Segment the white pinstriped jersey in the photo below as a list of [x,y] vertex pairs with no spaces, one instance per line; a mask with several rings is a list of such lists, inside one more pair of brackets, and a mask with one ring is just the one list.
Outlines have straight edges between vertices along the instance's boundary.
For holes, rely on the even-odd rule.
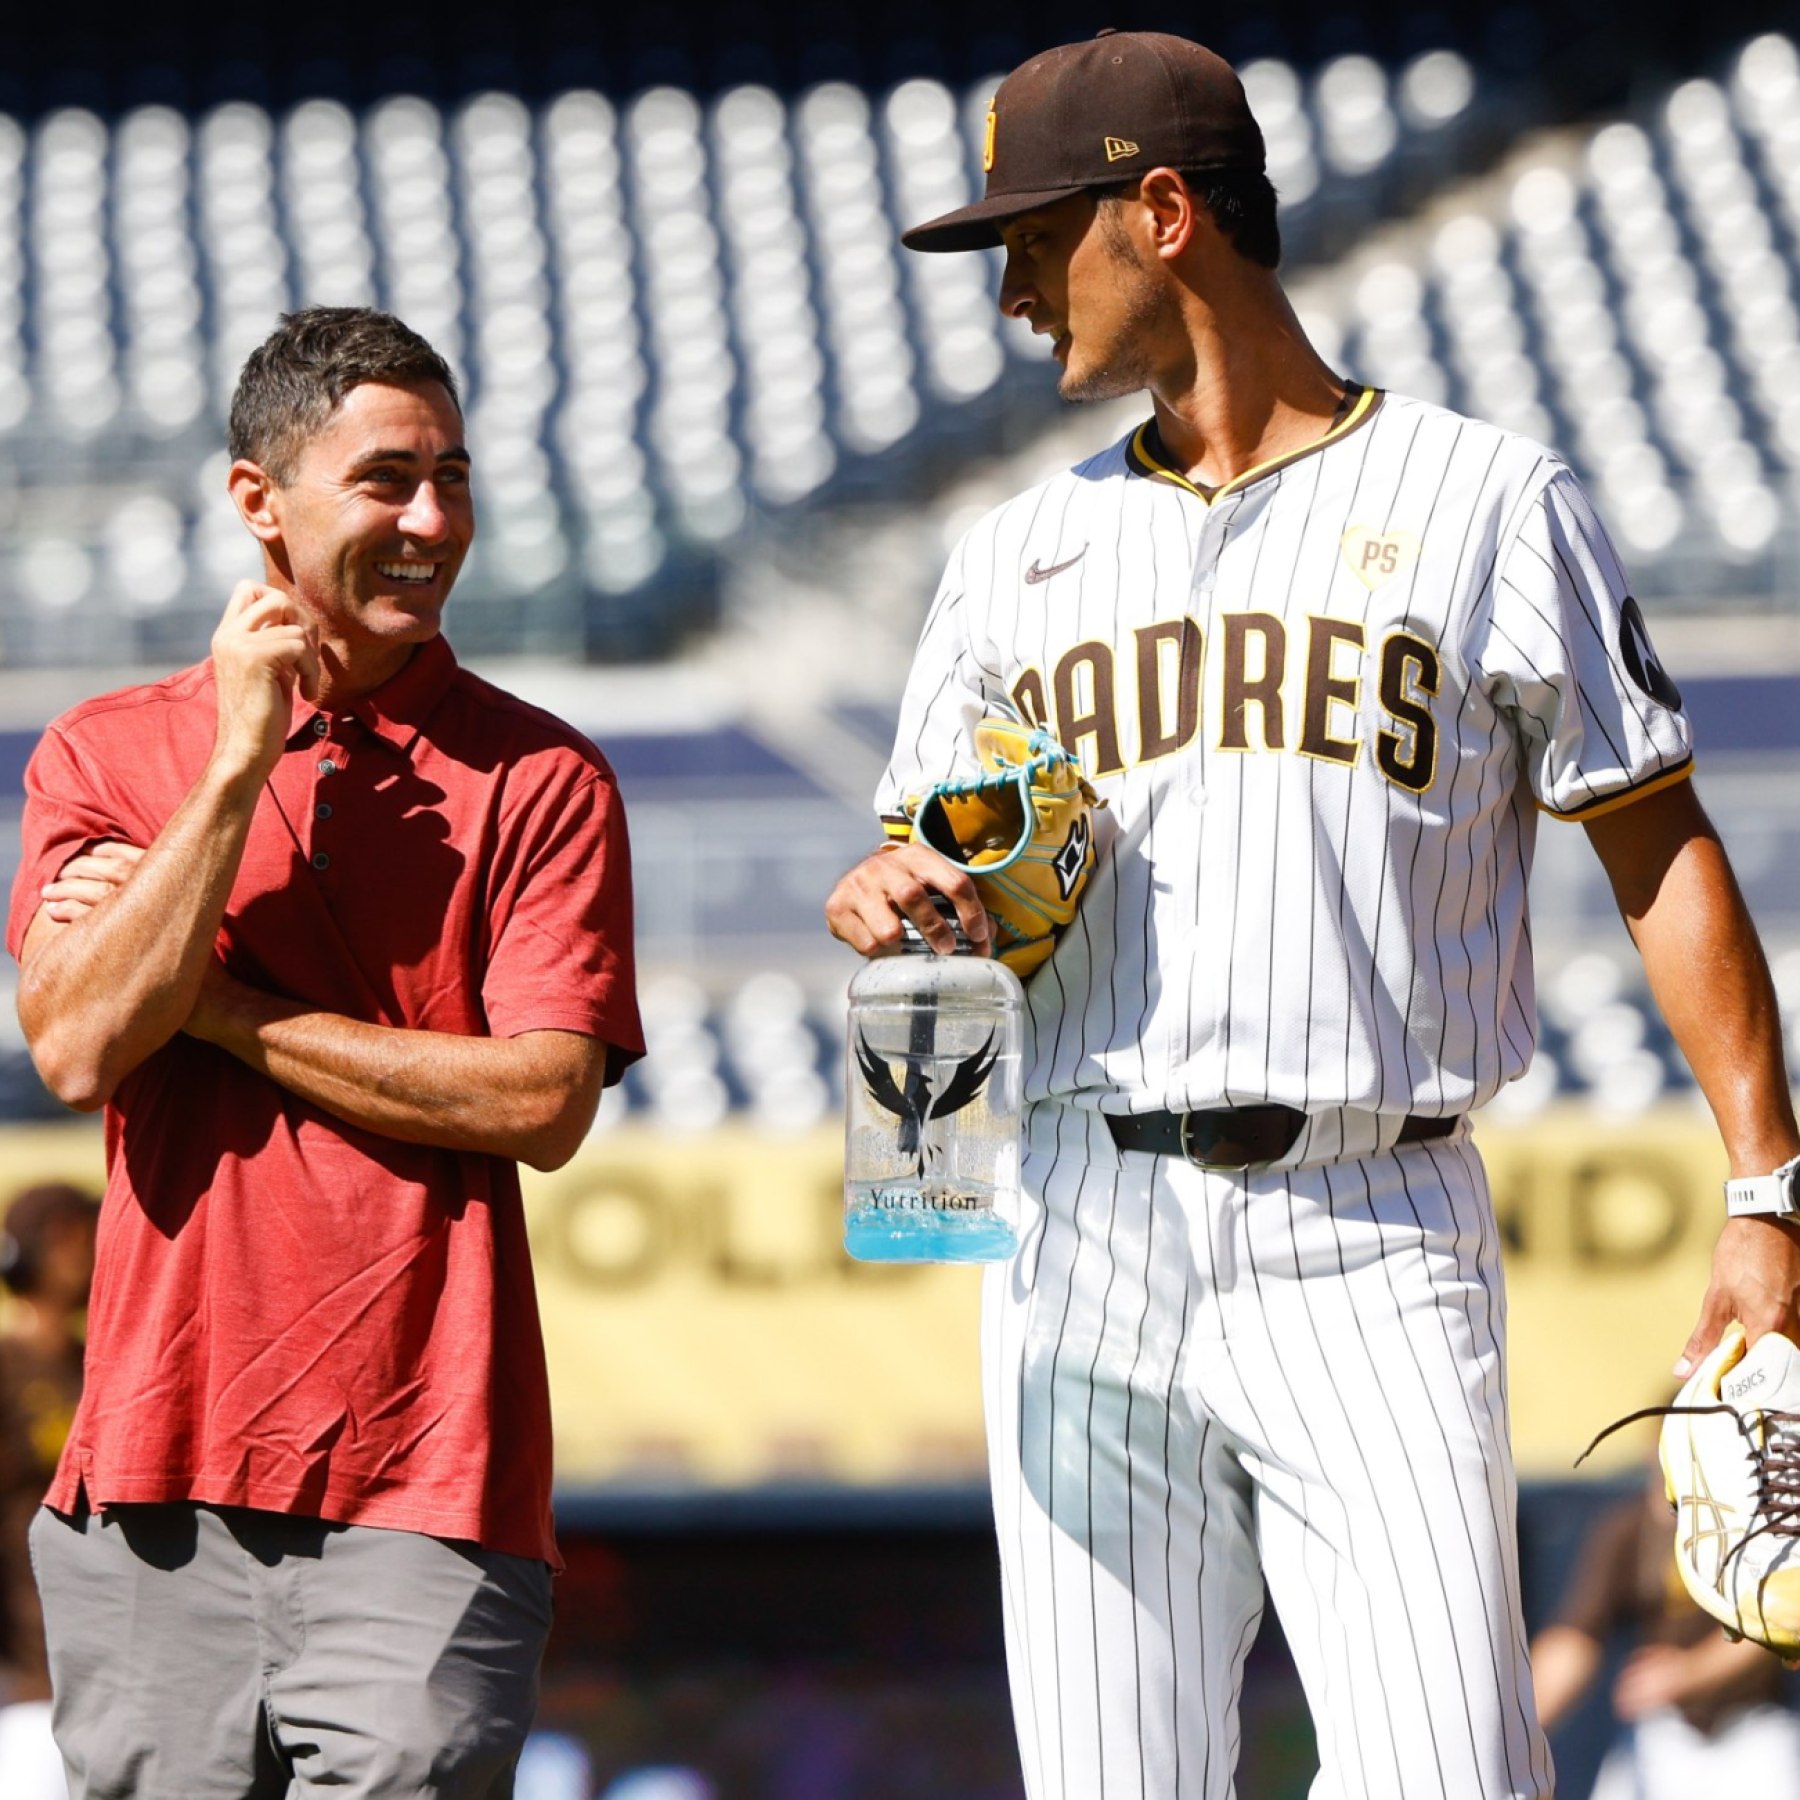
[[1615,551],[1568,467],[1535,443],[1421,401],[1364,389],[1320,442],[1205,494],[1162,464],[1153,425],[996,509],[957,545],[924,627],[877,806],[892,833],[905,796],[972,765],[972,725],[999,702],[1018,708],[1074,749],[1108,807],[1097,816],[1100,864],[1053,958],[1030,982],[1027,1096],[1133,1111],[1281,1102],[1304,1110],[1452,1114],[1480,1105],[1528,1065],[1536,1027],[1526,895],[1538,808],[1580,819],[1685,776],[1692,746],[1677,694],[1656,661]]

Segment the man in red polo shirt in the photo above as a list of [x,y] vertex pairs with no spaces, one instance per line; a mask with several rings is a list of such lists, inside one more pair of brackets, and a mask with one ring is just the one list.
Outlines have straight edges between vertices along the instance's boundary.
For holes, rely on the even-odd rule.
[[232,407],[230,491],[266,565],[231,595],[205,665],[81,705],[52,724],[33,758],[8,942],[23,964],[19,1012],[43,1078],[71,1106],[105,1110],[108,1167],[83,1400],[32,1542],[46,1607],[57,1733],[76,1795],[209,1800],[328,1788],[346,1795],[504,1796],[532,1714],[554,1562],[548,1393],[515,1163],[560,1167],[585,1136],[603,1086],[643,1049],[633,990],[628,856],[619,801],[606,761],[571,729],[458,668],[439,621],[474,529],[462,416],[450,369],[398,320],[363,309],[315,309],[289,317],[246,363]]

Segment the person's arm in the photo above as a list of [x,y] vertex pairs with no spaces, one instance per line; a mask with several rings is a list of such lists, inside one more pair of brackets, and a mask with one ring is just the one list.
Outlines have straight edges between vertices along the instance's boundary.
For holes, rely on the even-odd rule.
[[1529,1655],[1538,1719],[1544,1730],[1552,1730],[1579,1704],[1597,1676],[1604,1660],[1604,1645],[1583,1629],[1559,1622],[1546,1627],[1532,1639]]
[[898,951],[908,920],[940,955],[954,950],[955,934],[933,903],[936,894],[950,899],[972,949],[990,955],[990,923],[970,872],[924,844],[905,841],[907,800],[941,778],[974,770],[973,735],[977,722],[989,712],[1013,706],[990,671],[996,666],[991,653],[979,655],[970,639],[972,616],[979,606],[964,577],[971,541],[985,540],[992,523],[986,520],[954,547],[925,621],[899,708],[892,755],[877,787],[875,811],[889,833],[889,841],[853,866],[839,881],[824,905],[830,933],[865,957]]
[[235,589],[211,643],[219,714],[214,748],[198,780],[122,884],[76,919],[53,897],[33,919],[20,951],[19,1018],[43,1081],[66,1104],[87,1112],[103,1106],[126,1076],[181,1029],[199,994],[260,793],[286,742],[294,689],[317,683],[317,637],[285,594],[247,581]]
[[[182,1029],[225,1050],[259,1072],[345,1121],[402,1141],[502,1155],[548,1170],[567,1163],[591,1125],[608,1069],[609,1045],[571,1030],[540,1030],[493,1038],[377,1026],[330,1013],[255,988],[232,977],[215,959],[206,967],[197,1001]],[[141,857],[127,846],[103,843],[75,862],[46,891],[46,903],[73,923],[133,884]]]
[[1632,1654],[1618,1676],[1613,1695],[1615,1709],[1622,1719],[1635,1720],[1666,1706],[1698,1703],[1718,1708],[1767,1695],[1772,1653],[1749,1639],[1733,1641],[1713,1632],[1695,1646],[1645,1645]]
[[[1800,1151],[1800,1141],[1784,1062],[1778,1005],[1760,943],[1721,843],[1687,781],[1591,821],[1586,828],[1644,964],[1653,995],[1717,1122],[1734,1177],[1769,1174]],[[1743,1217],[1725,1220],[1715,1247],[1710,1286],[1674,1373],[1684,1378],[1716,1343],[1729,1319],[1739,1318],[1751,1340],[1776,1329],[1800,1338],[1800,1228],[1773,1218]]]
[[1584,1533],[1553,1619],[1533,1637],[1529,1653],[1538,1717],[1547,1731],[1565,1720],[1577,1708],[1602,1670],[1607,1640],[1633,1610],[1638,1539],[1643,1511],[1643,1503],[1635,1498],[1611,1505]]
[[214,963],[185,1028],[191,1035],[217,1045],[260,1073],[346,1122],[401,1141],[508,1157],[545,1171],[560,1167],[571,1158],[591,1126],[607,1071],[608,1045],[570,1030],[537,1030],[498,1038],[372,1025],[259,991],[235,979]]

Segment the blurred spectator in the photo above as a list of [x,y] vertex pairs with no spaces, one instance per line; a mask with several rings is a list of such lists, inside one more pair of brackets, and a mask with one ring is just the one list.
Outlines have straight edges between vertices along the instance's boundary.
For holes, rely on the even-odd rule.
[[1592,1800],[1696,1800],[1700,1797],[1756,1793],[1760,1800],[1793,1800],[1800,1795],[1800,1721],[1785,1703],[1783,1667],[1772,1654],[1749,1642],[1731,1642],[1683,1590],[1671,1554],[1672,1521],[1660,1472],[1654,1472],[1643,1493],[1606,1511],[1584,1541],[1557,1619],[1532,1642],[1531,1659],[1540,1721],[1549,1731],[1575,1708],[1602,1672],[1609,1635],[1629,1629],[1637,1640],[1612,1688],[1612,1705],[1621,1727],[1591,1790]]
[[593,1800],[595,1785],[591,1760],[585,1747],[573,1736],[559,1731],[533,1730],[525,1745],[515,1773],[513,1800]]
[[708,1779],[695,1770],[673,1766],[642,1767],[620,1776],[604,1790],[600,1800],[718,1800],[716,1789]]
[[0,1340],[0,1793],[7,1800],[67,1800],[63,1766],[50,1732],[50,1693],[40,1606],[27,1555],[27,1530],[52,1477],[82,1390],[82,1327],[93,1271],[98,1202],[77,1187],[50,1183],[21,1191],[7,1208],[0,1248],[0,1274],[17,1303]]

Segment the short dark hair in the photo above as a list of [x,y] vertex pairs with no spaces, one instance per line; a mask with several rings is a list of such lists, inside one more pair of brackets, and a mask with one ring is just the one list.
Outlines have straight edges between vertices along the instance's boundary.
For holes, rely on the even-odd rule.
[[[1281,250],[1276,193],[1266,174],[1260,170],[1234,169],[1219,171],[1178,171],[1192,194],[1205,206],[1215,225],[1240,255],[1264,268],[1275,269],[1280,263]],[[1094,191],[1097,203],[1117,202],[1137,190],[1138,182],[1134,180]]]
[[231,458],[256,462],[279,484],[291,479],[300,450],[336,413],[350,390],[372,381],[402,386],[437,382],[461,411],[454,373],[428,342],[393,315],[367,307],[315,307],[283,315],[278,328],[246,359],[232,399],[227,443]]
[[36,1291],[50,1235],[65,1222],[92,1226],[99,1217],[100,1204],[88,1190],[65,1183],[53,1182],[30,1187],[17,1194],[6,1208],[0,1240],[0,1278],[11,1291],[25,1297]]

